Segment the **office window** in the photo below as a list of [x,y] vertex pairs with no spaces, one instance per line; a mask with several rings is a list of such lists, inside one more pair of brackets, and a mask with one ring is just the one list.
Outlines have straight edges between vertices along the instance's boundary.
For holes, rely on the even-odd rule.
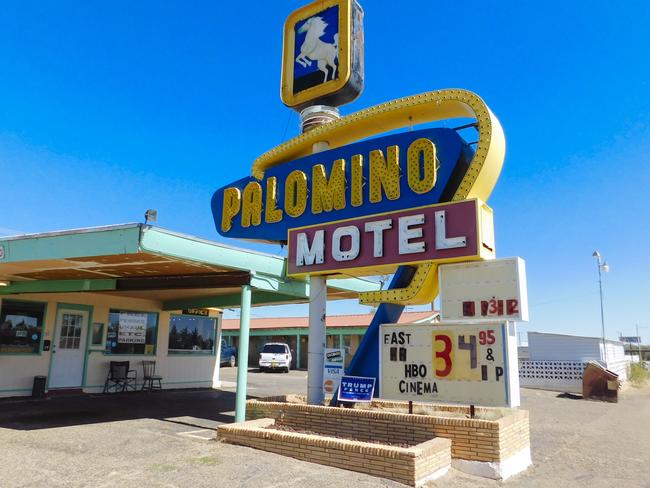
[[140,312],[120,310],[110,310],[106,342],[106,352],[110,354],[138,354],[151,355],[155,354],[155,348],[157,335],[158,321],[158,314],[149,312]]
[[215,340],[216,334],[216,319],[209,317],[182,315],[172,315],[170,321],[168,349],[170,353],[200,353],[207,354],[214,353]]
[[43,328],[43,323],[45,311],[45,304],[41,303],[11,300],[2,300],[0,311],[0,353],[21,353],[32,354],[40,352],[40,345]]

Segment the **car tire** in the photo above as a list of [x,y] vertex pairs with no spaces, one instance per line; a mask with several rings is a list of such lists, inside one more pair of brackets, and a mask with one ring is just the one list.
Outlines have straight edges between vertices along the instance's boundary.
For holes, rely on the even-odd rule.
[[259,369],[260,373],[264,373],[266,369],[265,368],[260,366]]
[[236,365],[236,358],[233,354],[229,359],[229,361],[228,363],[230,367],[235,367]]
[[290,369],[290,367],[286,367],[284,371],[285,373],[289,373]]

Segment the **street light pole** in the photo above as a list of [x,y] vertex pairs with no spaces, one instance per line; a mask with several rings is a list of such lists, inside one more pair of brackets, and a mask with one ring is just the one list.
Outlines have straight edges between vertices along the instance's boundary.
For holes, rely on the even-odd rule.
[[602,271],[607,272],[609,271],[609,267],[606,262],[604,262],[598,250],[596,250],[591,256],[597,259],[598,274],[599,280],[600,302],[601,319],[602,335],[602,339],[605,363],[607,363],[607,352],[605,334],[605,328],[604,313],[603,302],[602,279]]

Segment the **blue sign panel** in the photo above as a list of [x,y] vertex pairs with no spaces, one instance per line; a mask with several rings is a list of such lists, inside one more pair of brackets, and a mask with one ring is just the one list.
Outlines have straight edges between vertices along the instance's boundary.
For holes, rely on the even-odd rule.
[[620,342],[629,343],[641,343],[641,338],[638,336],[620,336],[619,339]]
[[349,402],[371,402],[372,400],[375,386],[375,378],[351,376],[343,376],[340,385],[338,392],[338,401]]
[[[283,242],[287,240],[288,230],[327,221],[335,221],[449,201],[455,192],[473,157],[473,150],[454,129],[434,128],[405,132],[367,140],[308,156],[270,168],[261,181],[249,176],[217,190],[213,196],[211,205],[217,231],[224,237]],[[413,143],[420,140],[430,141],[435,147],[436,173],[435,184],[427,191],[415,191],[409,181],[410,172],[422,172],[422,155],[411,150]],[[376,167],[386,166],[391,156],[399,162],[399,171],[392,193],[388,195],[384,184],[378,196],[371,191],[378,178],[371,176],[372,156],[380,150],[385,161]],[[328,181],[328,190],[337,190],[338,201],[328,208],[318,208],[313,201],[319,189],[314,176],[319,174]],[[420,159],[419,168],[408,164],[409,155]],[[341,159],[343,168],[335,181],[335,166],[341,170]],[[302,194],[303,201],[297,201]]]

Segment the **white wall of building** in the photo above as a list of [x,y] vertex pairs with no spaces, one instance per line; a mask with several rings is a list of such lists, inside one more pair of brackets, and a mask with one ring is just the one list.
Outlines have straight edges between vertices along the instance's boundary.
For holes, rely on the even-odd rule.
[[528,332],[528,343],[529,359],[533,361],[546,360],[577,361],[602,360],[603,356],[601,352],[602,345],[602,341],[597,338],[556,334],[551,334],[535,332]]
[[[105,338],[110,309],[158,313],[158,328],[156,340],[155,356],[149,355],[114,355],[105,353],[104,345],[98,346],[86,345],[85,378],[82,386],[83,392],[102,392],[110,361],[130,361],[130,367],[138,372],[138,384],[143,380],[142,360],[156,360],[156,373],[163,377],[163,388],[220,387],[217,353],[211,355],[205,354],[168,354],[168,347],[171,312],[161,310],[162,304],[156,301],[123,297],[104,294],[80,293],[66,294],[37,294],[4,296],[3,299],[42,302],[47,303],[43,335],[45,340],[53,341],[56,321],[57,306],[61,304],[87,305],[92,307],[92,317],[88,325],[88,334],[92,332],[92,323],[103,322]],[[48,376],[52,355],[51,351],[41,351],[40,354],[0,354],[0,397],[31,395],[34,377],[38,375]],[[220,316],[215,310],[215,314],[220,328]]]
[[589,361],[596,361],[618,375],[620,381],[626,381],[629,364],[629,359],[625,356],[623,343],[616,341],[606,340],[606,356],[601,338],[534,332],[528,332],[528,360],[520,360],[520,379],[521,385],[526,387],[580,393],[582,389],[582,372]]

